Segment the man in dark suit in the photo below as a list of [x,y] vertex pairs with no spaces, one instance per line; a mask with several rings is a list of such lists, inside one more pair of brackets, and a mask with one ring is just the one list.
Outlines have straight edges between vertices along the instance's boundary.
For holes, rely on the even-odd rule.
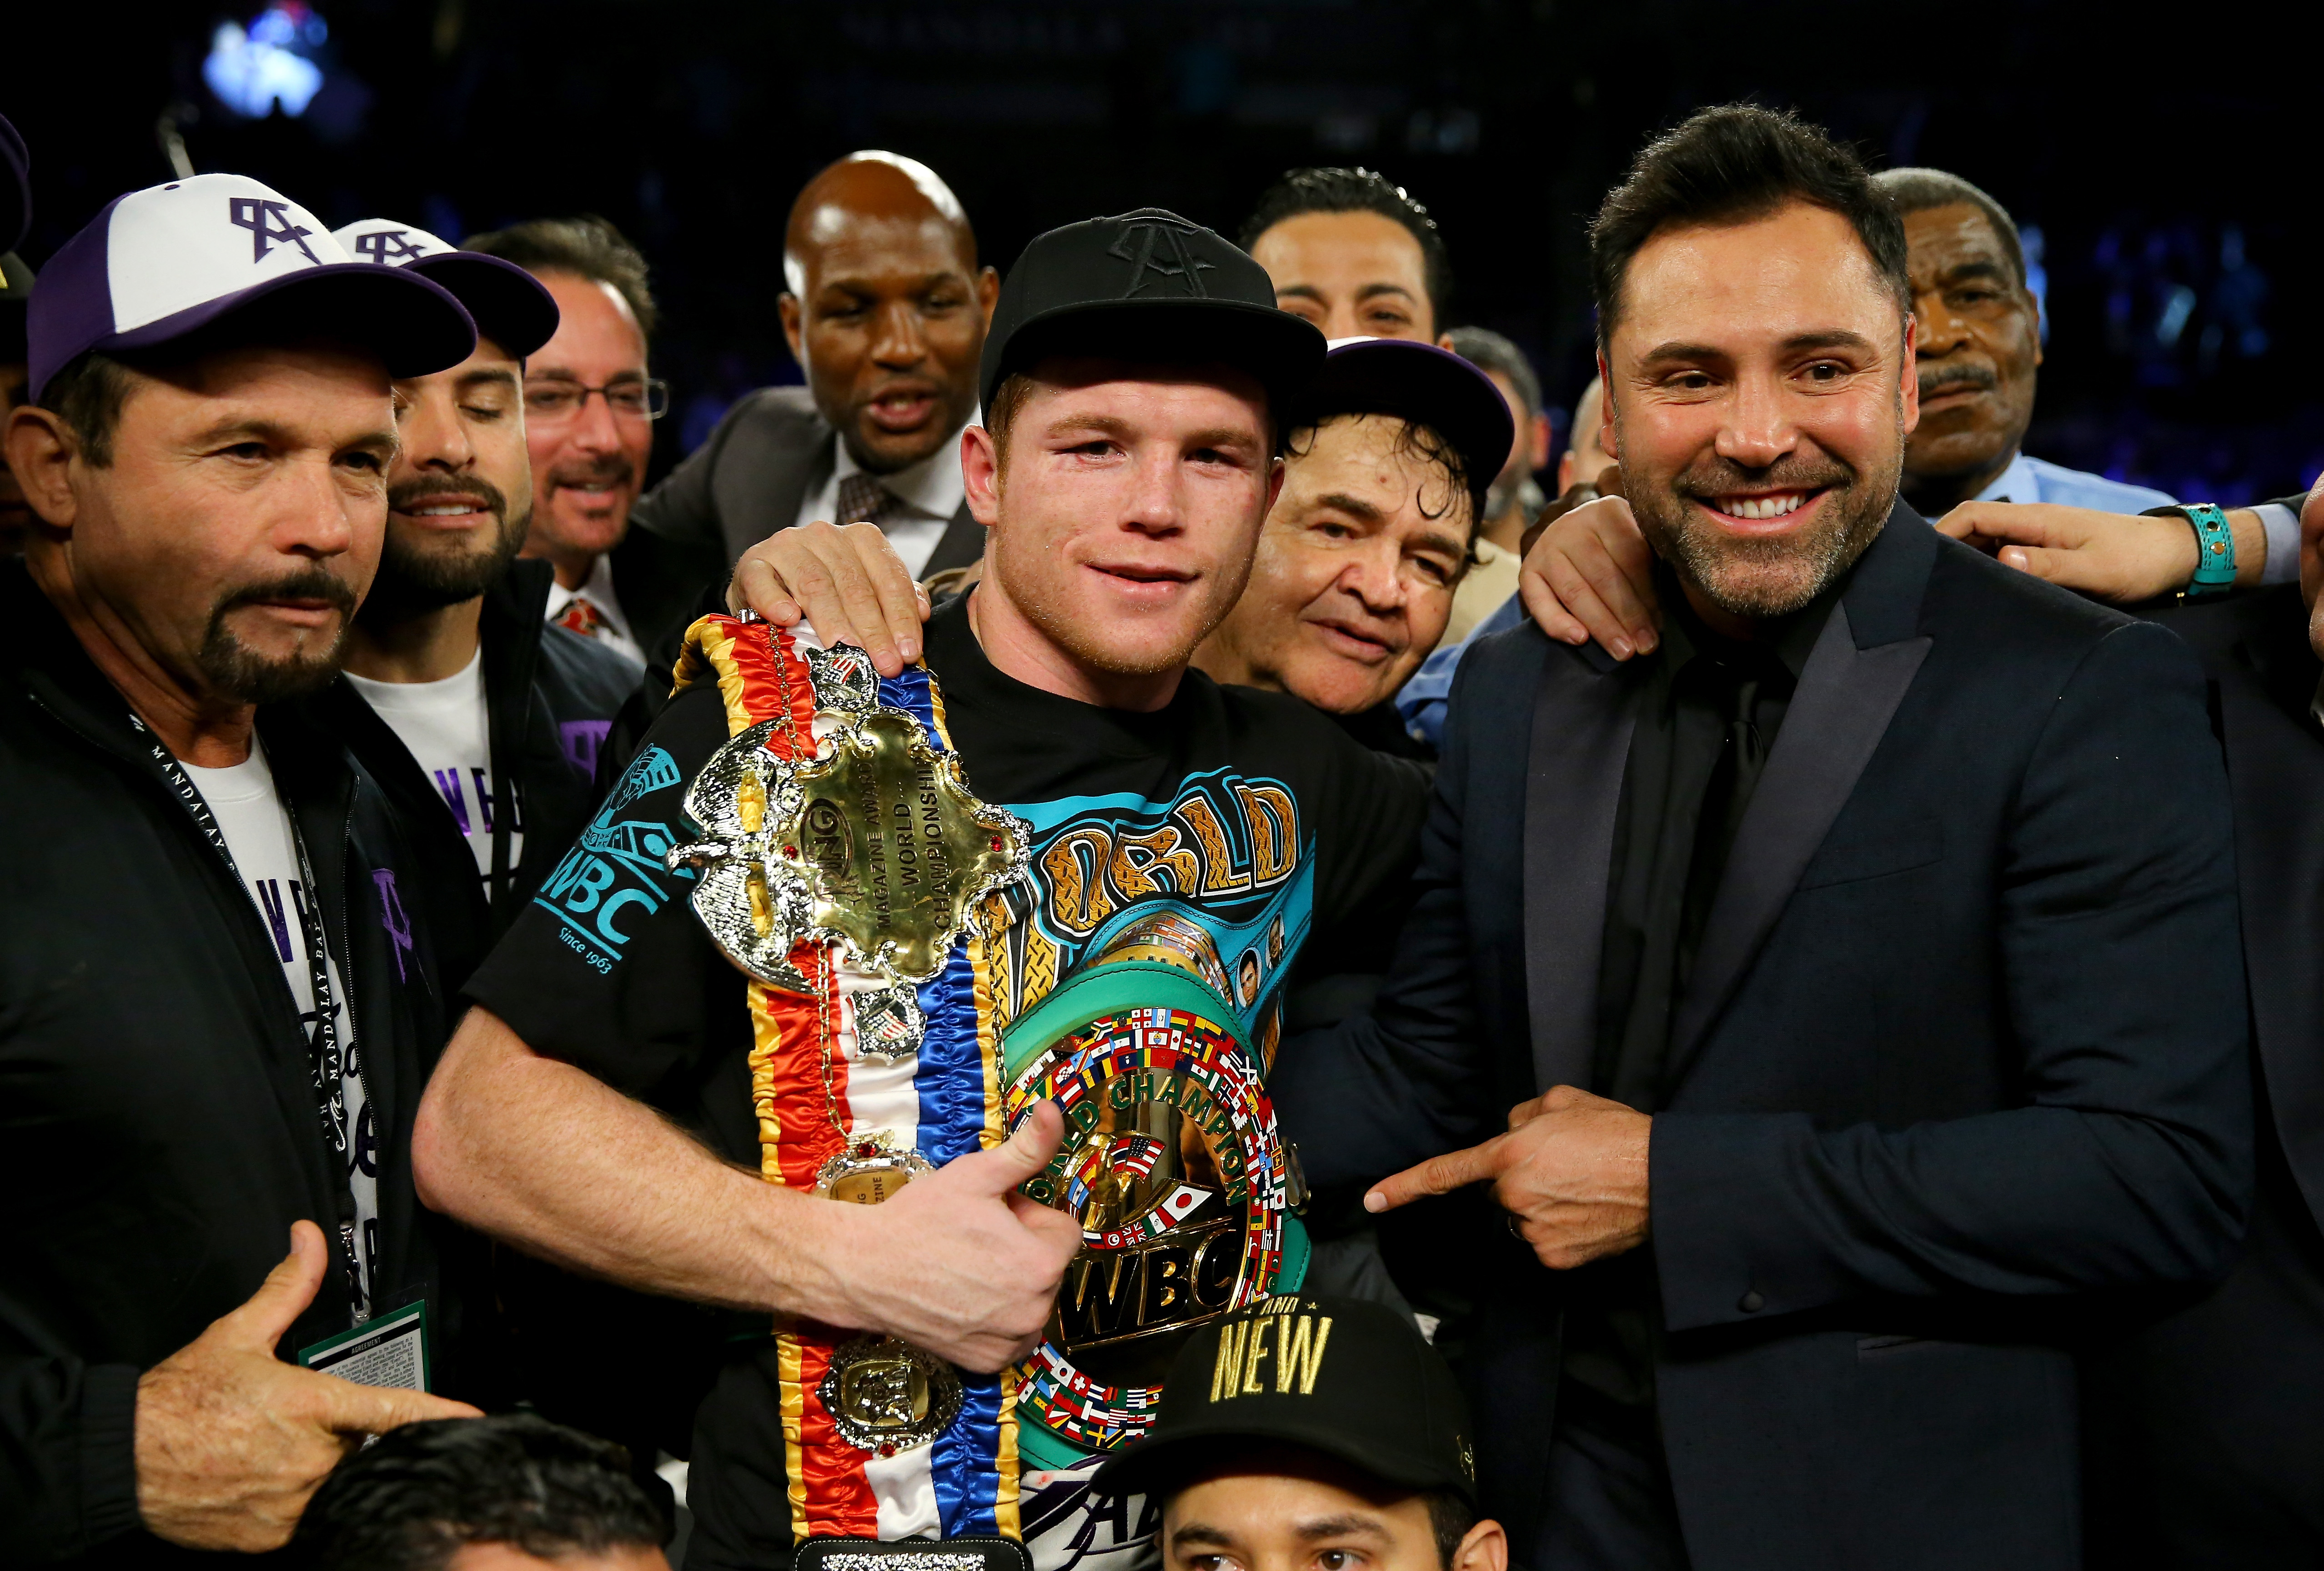
[[2252,1186],[2246,1027],[2226,795],[2198,670],[2167,634],[2010,574],[1923,527],[1896,494],[1917,390],[1902,226],[1852,155],[1790,116],[1742,106],[1705,112],[1648,147],[1591,230],[1609,451],[1623,465],[1627,502],[1657,556],[1669,624],[1659,649],[1625,665],[1523,628],[1482,642],[1461,668],[1405,951],[1375,1013],[1284,1047],[1277,1101],[1317,1186],[1372,1181],[1375,1210],[1487,1180],[1526,1249],[1480,1254],[1480,1308],[1463,1341],[1480,1411],[1484,1500],[1533,1567],[2077,1566],[2080,1558],[2073,1332],[2107,1293],[2201,1282],[2225,1266]]
[[887,152],[854,152],[823,170],[803,189],[789,216],[784,262],[788,289],[779,303],[788,345],[807,377],[806,388],[765,388],[745,397],[723,419],[709,439],[636,506],[639,528],[730,563],[779,529],[817,520],[878,523],[916,578],[980,561],[985,541],[966,506],[959,466],[960,432],[977,416],[976,373],[999,285],[995,270],[979,265],[974,234],[958,200],[932,169]]

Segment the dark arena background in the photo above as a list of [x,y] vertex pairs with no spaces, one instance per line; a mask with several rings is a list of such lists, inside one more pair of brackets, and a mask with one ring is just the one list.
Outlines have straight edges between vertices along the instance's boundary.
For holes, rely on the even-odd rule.
[[1743,97],[1800,108],[1886,165],[1934,164],[1982,184],[2014,212],[2043,270],[2048,355],[2030,452],[2227,505],[2303,488],[2324,465],[2324,395],[2310,374],[2324,335],[2310,280],[2319,234],[2317,205],[2299,170],[2314,140],[2301,52],[2256,11],[2003,3],[1890,9],[1831,0],[881,0],[821,5],[742,0],[289,0],[276,6],[62,6],[10,18],[0,53],[0,105],[32,145],[39,219],[23,252],[35,266],[113,195],[187,169],[251,173],[338,224],[374,214],[414,220],[450,238],[531,216],[602,212],[643,246],[666,313],[655,367],[675,388],[656,463],[673,463],[748,387],[798,379],[777,325],[782,222],[802,179],[838,153],[881,146],[926,160],[959,191],[995,264],[1048,225],[1142,205],[1166,206],[1232,234],[1258,192],[1287,166],[1360,162],[1406,187],[1441,222],[1459,279],[1450,319],[1500,328],[1536,355],[1553,400],[1569,405],[1591,369],[1582,224],[1645,136],[1699,106]]

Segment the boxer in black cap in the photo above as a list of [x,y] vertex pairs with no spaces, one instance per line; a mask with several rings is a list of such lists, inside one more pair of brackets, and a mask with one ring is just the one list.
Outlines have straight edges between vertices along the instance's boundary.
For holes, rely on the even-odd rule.
[[[1280,484],[1285,400],[1314,373],[1324,346],[1316,330],[1276,309],[1264,271],[1210,230],[1148,210],[1066,226],[1034,240],[1004,285],[980,373],[988,423],[963,434],[966,494],[986,535],[984,578],[927,622],[926,663],[943,686],[943,725],[973,793],[1031,824],[1029,875],[989,942],[999,956],[978,988],[979,1031],[1018,1015],[1133,923],[1158,923],[1230,997],[1252,1040],[1272,1052],[1286,979],[1307,944],[1331,945],[1406,876],[1425,793],[1418,769],[1360,748],[1305,704],[1190,673],[1189,657],[1241,593],[1262,519]],[[971,1373],[1001,1369],[1034,1347],[1082,1235],[1077,1223],[1010,1194],[1056,1150],[1058,1116],[1042,1104],[1003,1146],[958,1156],[873,1206],[844,1206],[760,1181],[745,980],[711,942],[674,874],[610,861],[533,902],[469,985],[470,1010],[429,1089],[414,1139],[430,1202],[527,1249],[632,1286],[749,1311],[694,1425],[689,1566],[741,1567],[779,1561],[792,1548],[794,1505],[816,1486],[787,1456],[778,1345],[764,1335],[770,1312],[896,1336]],[[1151,1532],[1085,1502],[1093,1459],[1019,1412],[1006,1503],[985,1530],[1022,1537],[1040,1571],[1140,1557]],[[699,684],[675,696],[576,857],[682,817],[687,783],[730,736],[721,692]],[[960,1531],[926,1477],[925,1450],[865,1465],[882,1539]],[[763,556],[751,598],[763,612],[786,582]],[[858,642],[835,605],[815,624],[821,643]],[[777,537],[786,550],[817,536],[812,525]],[[622,902],[612,936],[595,918]]]
[[1477,1516],[1473,1432],[1453,1373],[1405,1318],[1372,1301],[1285,1293],[1226,1316],[1196,1332],[1176,1358],[1152,1435],[1102,1466],[1093,1483],[1102,1495],[1143,1494],[1161,1503],[1164,1565],[1170,1571],[1303,1571],[1317,1566],[1379,1571],[1504,1571],[1508,1555],[1501,1525]]

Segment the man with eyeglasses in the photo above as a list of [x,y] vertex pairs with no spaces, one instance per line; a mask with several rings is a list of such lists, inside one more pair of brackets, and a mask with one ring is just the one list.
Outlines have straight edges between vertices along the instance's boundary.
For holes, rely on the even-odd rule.
[[[540,280],[561,313],[557,334],[527,360],[524,391],[536,510],[522,556],[548,559],[556,573],[546,610],[549,621],[608,646],[642,666],[644,643],[654,630],[633,618],[628,574],[617,573],[613,555],[629,534],[631,510],[641,492],[652,445],[652,423],[668,407],[668,387],[648,375],[648,342],[657,317],[644,259],[610,224],[595,217],[534,220],[470,238],[465,248],[513,262]],[[715,565],[672,570],[690,593]]]

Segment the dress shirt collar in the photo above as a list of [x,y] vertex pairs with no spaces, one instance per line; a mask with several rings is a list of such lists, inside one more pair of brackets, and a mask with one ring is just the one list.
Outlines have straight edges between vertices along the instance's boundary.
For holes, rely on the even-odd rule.
[[[890,494],[924,517],[947,520],[957,513],[964,499],[964,486],[959,461],[960,432],[957,428],[928,457],[903,470],[878,477]],[[832,438],[835,451],[833,495],[837,496],[837,487],[861,470],[844,441],[835,432]],[[981,423],[981,411],[973,410],[964,425]]]
[[2040,502],[2043,499],[2039,476],[2022,450],[2013,454],[2009,465],[1973,500],[1983,501],[2006,501],[2018,503]]

